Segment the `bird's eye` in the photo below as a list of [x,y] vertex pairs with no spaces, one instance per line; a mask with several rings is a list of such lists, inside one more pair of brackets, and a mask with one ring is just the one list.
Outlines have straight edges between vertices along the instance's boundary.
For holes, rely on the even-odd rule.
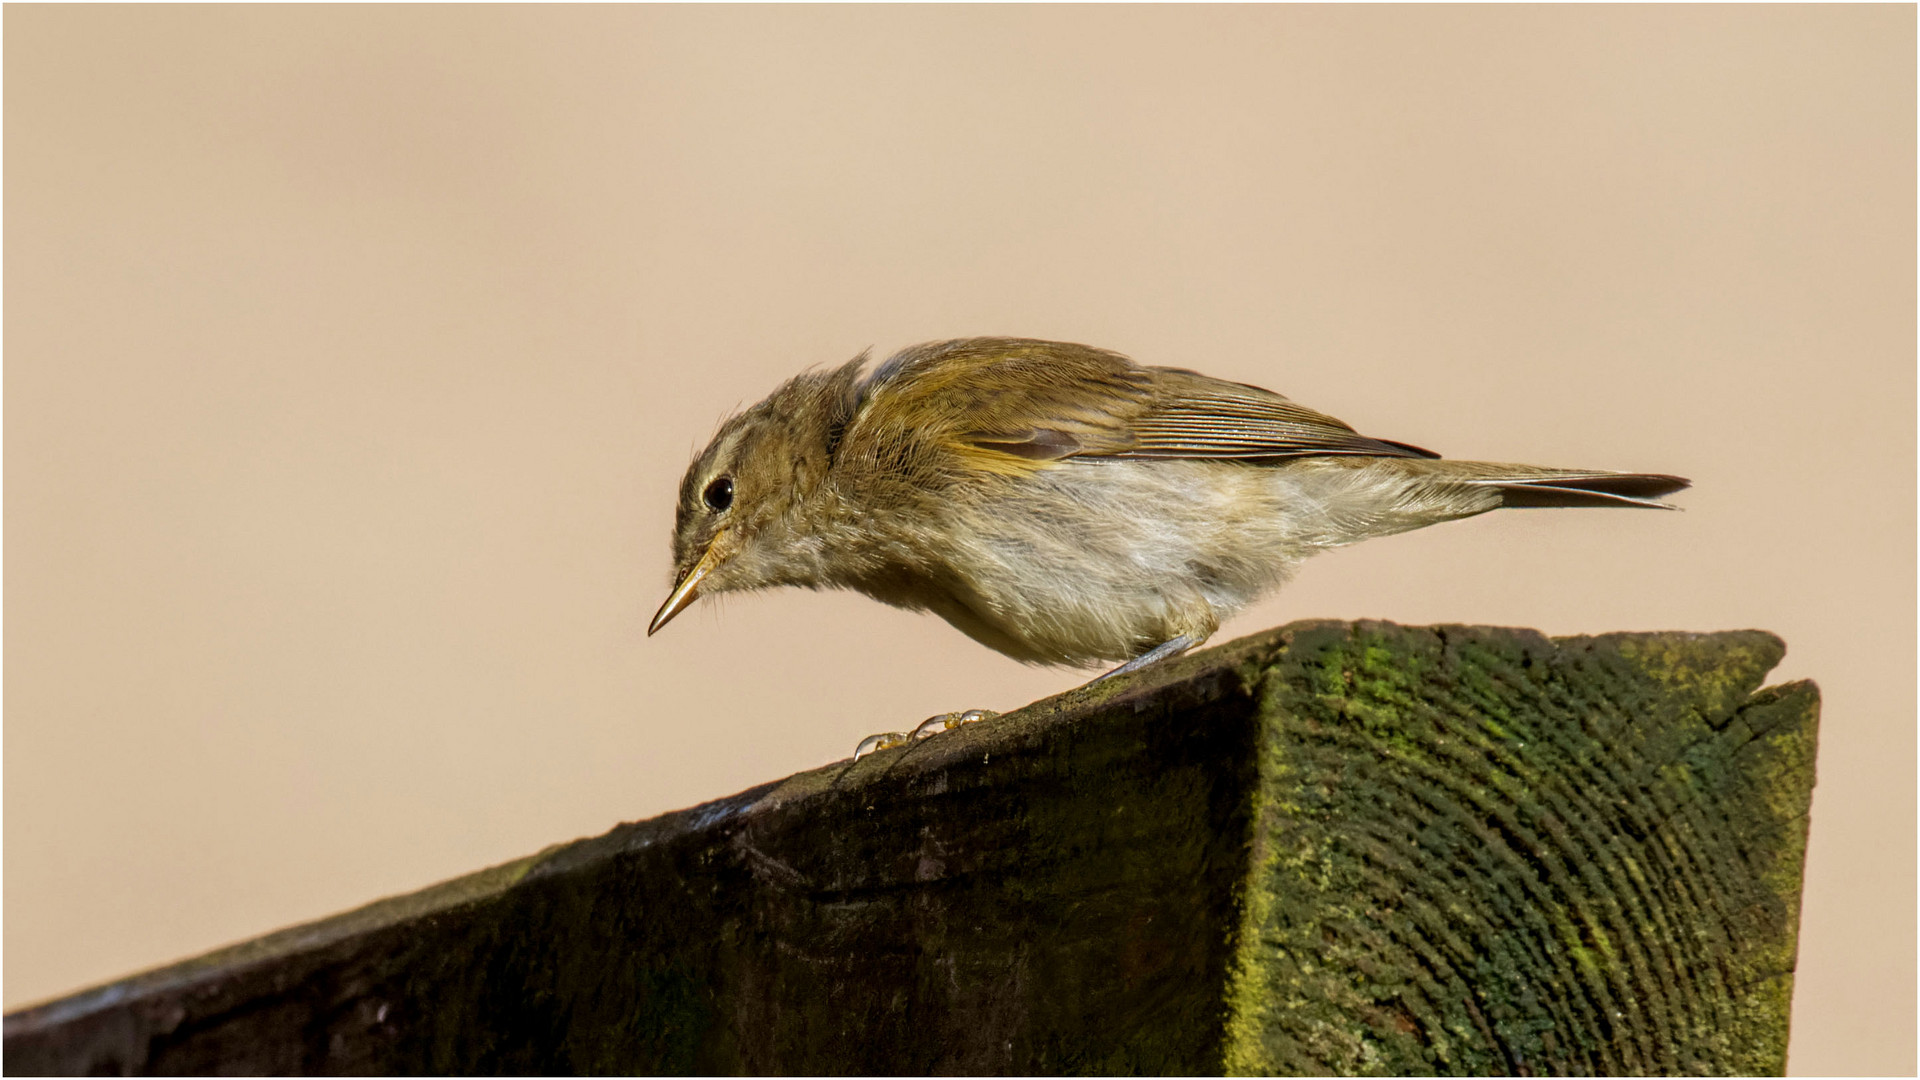
[[711,482],[703,491],[703,500],[708,508],[716,513],[727,510],[732,504],[734,496],[734,486],[730,477],[722,476]]

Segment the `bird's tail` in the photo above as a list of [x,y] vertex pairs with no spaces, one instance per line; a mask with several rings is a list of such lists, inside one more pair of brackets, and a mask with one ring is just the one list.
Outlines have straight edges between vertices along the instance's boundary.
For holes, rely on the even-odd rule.
[[1435,460],[1430,463],[1440,479],[1473,487],[1498,489],[1504,507],[1558,507],[1627,506],[1666,509],[1679,509],[1659,498],[1690,487],[1690,480],[1673,475],[1561,469],[1491,463]]

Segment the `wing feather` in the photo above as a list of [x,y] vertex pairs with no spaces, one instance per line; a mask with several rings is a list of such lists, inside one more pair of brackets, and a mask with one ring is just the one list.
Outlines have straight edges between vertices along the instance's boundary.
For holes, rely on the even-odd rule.
[[1183,369],[1140,367],[1122,355],[1081,345],[1012,338],[973,338],[914,346],[889,359],[862,383],[854,417],[845,436],[847,449],[928,481],[978,470],[1004,475],[1023,475],[1065,459],[1078,457],[1276,459],[1329,455],[1437,457],[1419,448],[1363,436],[1342,422],[1260,388],[1221,380]]
[[1115,456],[1279,459],[1305,456],[1348,455],[1437,457],[1430,452],[1406,445],[1362,436],[1340,420],[1301,406],[1273,392],[1180,369],[1154,368],[1156,391],[1153,407],[1134,421],[1135,446]]

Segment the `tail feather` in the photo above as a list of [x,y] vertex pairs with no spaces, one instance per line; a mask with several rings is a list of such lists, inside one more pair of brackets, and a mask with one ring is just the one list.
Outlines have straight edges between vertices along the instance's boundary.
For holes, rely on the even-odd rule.
[[1508,507],[1579,507],[1630,506],[1663,509],[1680,509],[1659,499],[1688,487],[1690,480],[1672,475],[1541,469],[1527,470],[1518,475],[1461,478],[1472,485],[1497,487],[1502,495],[1502,505]]

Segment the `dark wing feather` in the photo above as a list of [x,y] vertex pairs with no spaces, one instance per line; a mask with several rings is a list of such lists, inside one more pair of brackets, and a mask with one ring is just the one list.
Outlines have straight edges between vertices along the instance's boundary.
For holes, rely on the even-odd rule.
[[1273,392],[1177,369],[1154,368],[1154,400],[1148,410],[1131,421],[1135,445],[1113,456],[1175,458],[1282,458],[1329,455],[1357,455],[1435,458],[1439,455],[1410,445],[1364,437],[1339,420],[1300,406]]

